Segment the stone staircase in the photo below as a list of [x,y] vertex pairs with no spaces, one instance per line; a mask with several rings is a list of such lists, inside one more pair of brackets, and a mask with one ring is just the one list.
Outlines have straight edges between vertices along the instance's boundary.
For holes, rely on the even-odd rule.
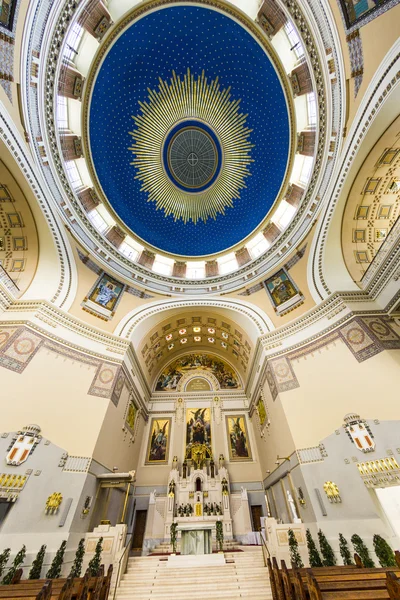
[[154,599],[177,600],[214,600],[225,598],[235,600],[243,598],[250,598],[254,600],[271,600],[272,596],[267,569],[264,565],[261,547],[244,547],[242,552],[225,552],[225,564],[221,566],[198,566],[194,569],[190,568],[177,568],[167,567],[167,557],[158,556],[138,557],[133,557],[129,559],[127,572],[123,576],[117,591],[117,600],[150,600]]

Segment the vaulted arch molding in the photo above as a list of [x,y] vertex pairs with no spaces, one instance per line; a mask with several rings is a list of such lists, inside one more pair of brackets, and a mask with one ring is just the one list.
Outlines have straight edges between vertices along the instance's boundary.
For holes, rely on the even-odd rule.
[[[0,101],[0,136],[16,165],[29,185],[36,199],[36,205],[31,207],[39,232],[39,261],[37,270],[32,283],[20,300],[27,300],[40,298],[50,301],[60,308],[68,310],[75,297],[77,285],[77,274],[72,252],[66,233],[52,204],[49,200],[51,195],[42,177],[27,151],[25,142],[9,115],[5,106]],[[46,252],[42,251],[46,245]]]
[[259,336],[274,329],[271,319],[259,308],[243,300],[238,301],[225,299],[190,299],[186,300],[165,300],[157,301],[135,309],[123,318],[115,330],[115,334],[132,340],[134,346],[142,339],[144,334],[148,331],[157,323],[165,319],[169,311],[197,309],[208,311],[225,311],[230,314],[230,318],[234,321],[239,321],[254,343]]
[[318,303],[325,299],[331,294],[338,291],[358,291],[361,299],[365,295],[351,278],[343,259],[341,245],[341,224],[346,201],[352,184],[363,162],[373,146],[397,116],[400,103],[400,80],[398,76],[400,61],[400,41],[397,41],[385,57],[370,84],[361,103],[347,137],[338,166],[332,178],[332,182],[327,194],[328,201],[325,207],[314,238],[308,266],[308,282],[314,300]]

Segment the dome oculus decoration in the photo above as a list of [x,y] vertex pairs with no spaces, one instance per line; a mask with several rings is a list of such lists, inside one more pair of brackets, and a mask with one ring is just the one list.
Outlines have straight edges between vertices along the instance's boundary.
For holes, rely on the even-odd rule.
[[232,5],[219,0],[176,3],[171,0],[148,0],[135,7],[105,36],[93,61],[85,83],[82,127],[85,157],[96,192],[121,227],[127,227],[139,243],[154,252],[162,252],[182,257],[206,257],[234,249],[265,226],[271,207],[283,197],[289,178],[295,150],[294,109],[286,74],[274,50],[257,25]]
[[133,117],[137,128],[131,134],[135,144],[130,148],[135,156],[132,163],[138,172],[136,176],[142,183],[142,190],[146,192],[149,200],[155,202],[157,209],[163,209],[165,216],[173,215],[174,220],[182,219],[184,223],[191,220],[196,224],[200,219],[205,222],[211,217],[215,219],[218,213],[224,214],[226,206],[233,207],[233,200],[239,197],[240,190],[245,186],[244,180],[249,174],[248,166],[252,161],[250,154],[252,145],[249,139],[250,131],[245,125],[247,116],[239,112],[240,100],[231,100],[230,88],[221,89],[217,78],[209,82],[204,72],[195,78],[189,68],[183,78],[173,72],[169,83],[160,79],[158,89],[150,91],[148,102],[141,103],[141,114]]

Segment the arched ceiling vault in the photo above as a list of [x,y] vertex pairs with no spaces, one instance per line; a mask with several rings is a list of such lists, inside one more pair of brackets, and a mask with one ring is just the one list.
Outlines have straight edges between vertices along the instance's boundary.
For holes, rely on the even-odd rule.
[[139,361],[150,385],[161,368],[172,359],[186,353],[199,352],[211,353],[231,363],[240,374],[245,383],[257,342],[259,336],[274,328],[269,318],[258,308],[245,301],[218,299],[207,300],[157,301],[135,310],[124,318],[116,329],[115,333],[132,340]]
[[354,281],[359,283],[399,216],[400,212],[400,116],[393,122],[383,134],[366,158],[355,179],[348,197],[344,212],[342,228],[342,245],[344,258],[347,267]]

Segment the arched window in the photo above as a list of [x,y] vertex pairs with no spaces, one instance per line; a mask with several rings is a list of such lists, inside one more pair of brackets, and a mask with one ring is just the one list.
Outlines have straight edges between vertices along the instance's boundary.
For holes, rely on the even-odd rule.
[[201,492],[202,490],[201,484],[201,480],[202,479],[198,478],[196,480],[196,492]]

